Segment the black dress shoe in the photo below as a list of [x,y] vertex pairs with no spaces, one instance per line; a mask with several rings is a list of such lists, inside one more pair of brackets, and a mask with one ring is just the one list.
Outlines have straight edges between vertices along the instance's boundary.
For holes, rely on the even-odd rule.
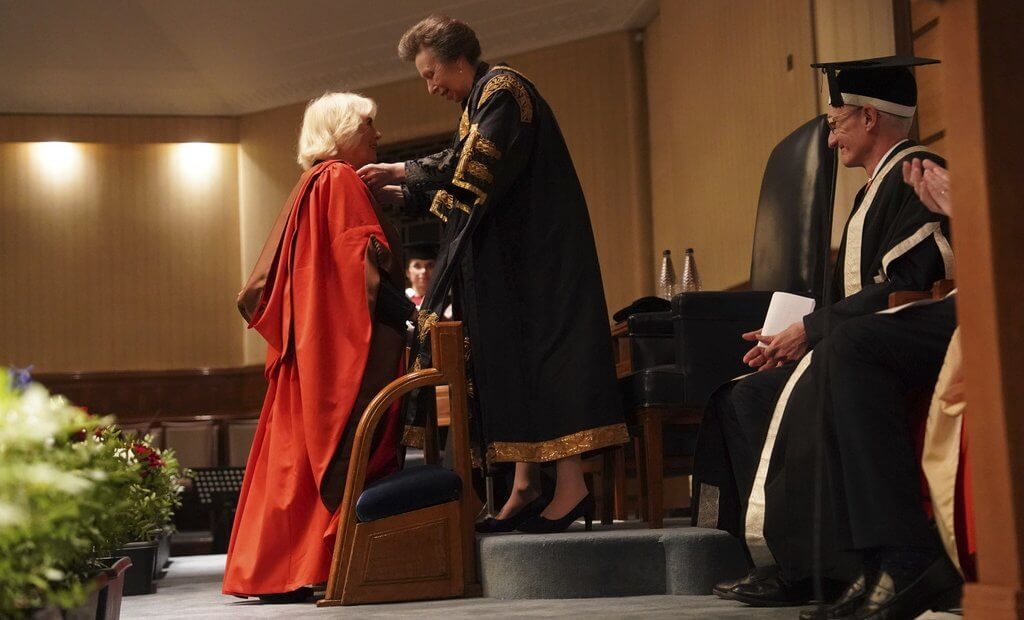
[[800,611],[799,620],[834,620],[846,618],[858,610],[867,598],[868,588],[868,579],[862,574],[858,579],[851,583],[835,602],[830,605],[811,610]]
[[713,593],[721,598],[731,600],[735,600],[730,592],[737,586],[743,584],[748,584],[757,580],[776,575],[778,571],[778,567],[774,565],[765,567],[756,567],[752,569],[745,575],[739,578],[720,582],[713,587]]
[[811,580],[807,579],[792,583],[787,581],[780,575],[774,575],[769,577],[753,580],[747,583],[739,583],[729,591],[729,598],[756,607],[774,607],[797,606],[807,604],[812,598],[812,585]]
[[259,600],[266,604],[284,604],[301,603],[310,599],[313,594],[313,589],[308,587],[303,587],[293,591],[284,593],[276,593],[259,595]]
[[575,521],[581,517],[585,518],[585,531],[592,531],[592,521],[595,510],[595,500],[589,492],[577,505],[566,514],[555,520],[545,518],[539,515],[520,524],[517,529],[525,533],[558,533],[563,532]]
[[475,530],[479,533],[500,533],[513,531],[525,521],[539,516],[547,505],[548,501],[544,495],[540,495],[529,503],[521,508],[516,514],[506,519],[498,519],[489,517],[483,521],[475,524]]
[[950,609],[959,603],[963,580],[944,553],[940,557],[929,565],[919,577],[902,590],[897,591],[892,578],[886,571],[882,570],[868,591],[867,598],[863,605],[852,615],[847,617],[857,620],[901,620],[905,618],[914,618],[931,609]]

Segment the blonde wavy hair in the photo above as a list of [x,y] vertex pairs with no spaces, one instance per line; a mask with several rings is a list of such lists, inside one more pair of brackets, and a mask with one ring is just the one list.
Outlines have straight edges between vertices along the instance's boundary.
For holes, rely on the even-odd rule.
[[309,102],[305,110],[298,146],[297,162],[304,170],[309,168],[317,161],[339,156],[341,150],[352,144],[364,117],[375,118],[377,107],[374,101],[355,93],[344,92],[338,93],[329,92]]

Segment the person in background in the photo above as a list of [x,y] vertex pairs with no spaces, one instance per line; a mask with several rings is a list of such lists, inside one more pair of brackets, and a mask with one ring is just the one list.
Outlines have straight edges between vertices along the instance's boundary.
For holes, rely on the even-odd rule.
[[405,290],[405,294],[415,305],[418,311],[419,310],[430,286],[436,262],[438,247],[436,243],[414,243],[405,245],[406,255],[406,264],[405,275],[409,285]]

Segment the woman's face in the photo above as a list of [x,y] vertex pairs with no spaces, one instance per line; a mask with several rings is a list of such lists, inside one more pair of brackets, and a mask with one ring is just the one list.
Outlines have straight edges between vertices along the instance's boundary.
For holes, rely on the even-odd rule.
[[374,126],[372,117],[366,116],[360,125],[351,145],[338,155],[357,169],[367,164],[377,162],[377,147],[381,134]]
[[447,63],[438,58],[431,48],[422,48],[415,58],[415,65],[420,75],[425,81],[429,93],[453,102],[461,102],[467,97],[472,89],[474,77],[474,69],[464,57],[460,57],[453,62]]
[[425,295],[429,287],[435,265],[435,260],[431,259],[411,259],[408,263],[407,273],[406,274],[412,287],[418,295]]

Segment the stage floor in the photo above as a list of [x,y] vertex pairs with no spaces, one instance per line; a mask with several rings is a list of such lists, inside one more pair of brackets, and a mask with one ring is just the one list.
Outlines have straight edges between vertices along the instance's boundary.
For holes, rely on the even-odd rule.
[[[661,595],[607,598],[541,600],[503,600],[484,598],[320,609],[311,604],[287,605],[262,605],[256,599],[246,600],[220,595],[220,585],[225,559],[223,555],[175,557],[156,594],[124,598],[121,617],[126,619],[249,618],[314,618],[337,617],[364,618],[443,618],[447,620],[493,618],[532,618],[582,616],[592,619],[702,618],[745,619],[791,619],[797,616],[796,608],[772,609],[757,609],[711,596]],[[928,618],[958,618],[952,614],[932,615]]]

